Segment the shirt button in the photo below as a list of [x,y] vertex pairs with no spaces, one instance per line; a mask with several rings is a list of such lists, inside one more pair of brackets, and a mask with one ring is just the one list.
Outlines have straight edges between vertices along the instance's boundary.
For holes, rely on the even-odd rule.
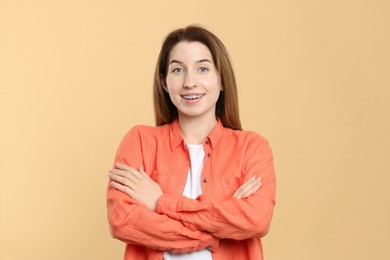
[[211,157],[211,153],[209,151],[207,155],[209,157]]
[[203,178],[203,183],[207,183],[207,178]]

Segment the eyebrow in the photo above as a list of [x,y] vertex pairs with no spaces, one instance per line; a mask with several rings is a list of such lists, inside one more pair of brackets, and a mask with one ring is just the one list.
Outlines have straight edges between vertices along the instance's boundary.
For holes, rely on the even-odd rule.
[[[199,60],[195,63],[201,63],[206,62],[213,63],[208,59],[200,59],[202,60]],[[183,62],[182,62],[174,59],[170,61],[169,65],[173,63],[183,64]]]

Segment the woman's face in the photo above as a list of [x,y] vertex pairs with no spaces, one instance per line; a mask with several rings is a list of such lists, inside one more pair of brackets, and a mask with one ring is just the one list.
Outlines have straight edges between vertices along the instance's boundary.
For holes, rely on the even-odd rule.
[[190,42],[182,41],[175,45],[171,51],[169,56],[165,90],[168,92],[171,100],[178,110],[179,118],[202,118],[215,120],[215,115],[216,103],[222,89],[220,77],[216,69],[210,50],[203,44],[199,42]]

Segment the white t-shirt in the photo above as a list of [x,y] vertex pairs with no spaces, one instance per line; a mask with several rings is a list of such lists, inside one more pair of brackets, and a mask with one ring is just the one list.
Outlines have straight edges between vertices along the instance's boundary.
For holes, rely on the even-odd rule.
[[[195,199],[202,193],[201,182],[201,175],[204,163],[205,152],[204,152],[202,144],[187,144],[188,149],[190,157],[190,167],[183,195],[189,198]],[[211,251],[207,249],[203,249],[192,253],[180,254],[173,254],[169,252],[164,252],[164,260],[212,260],[212,256]]]

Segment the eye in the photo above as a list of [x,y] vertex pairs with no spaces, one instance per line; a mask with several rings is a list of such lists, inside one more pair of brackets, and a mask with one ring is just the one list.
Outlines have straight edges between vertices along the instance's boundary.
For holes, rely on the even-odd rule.
[[181,72],[184,72],[184,69],[179,67],[177,68],[172,69],[172,71],[170,72],[177,74]]
[[199,70],[201,72],[205,72],[209,71],[209,69],[205,67],[200,67]]

